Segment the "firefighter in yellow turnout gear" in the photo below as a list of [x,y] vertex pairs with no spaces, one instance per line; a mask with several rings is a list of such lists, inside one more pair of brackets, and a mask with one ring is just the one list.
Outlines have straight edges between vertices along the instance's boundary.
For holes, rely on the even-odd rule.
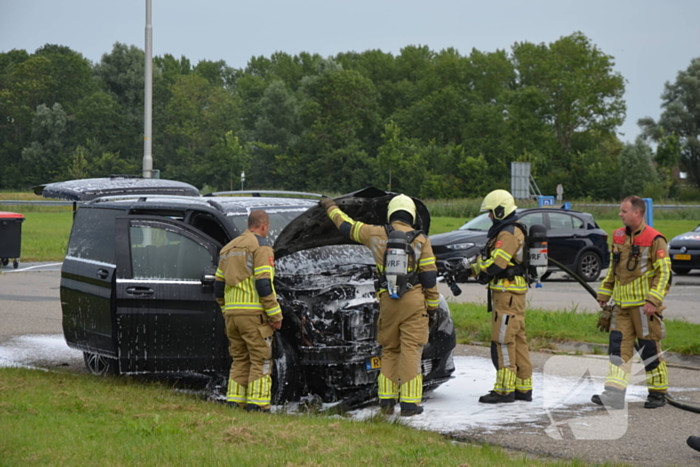
[[[377,340],[382,347],[382,365],[378,379],[378,394],[381,411],[386,414],[392,414],[398,399],[400,403],[402,416],[412,416],[422,413],[424,409],[420,405],[423,389],[421,363],[422,350],[428,340],[429,324],[429,315],[436,312],[439,301],[439,294],[437,290],[437,267],[429,239],[422,233],[415,234],[413,227],[416,215],[415,203],[406,195],[397,195],[390,201],[387,211],[389,226],[368,225],[351,219],[329,198],[323,198],[320,203],[332,221],[344,236],[368,247],[372,252],[382,284],[378,292],[380,312],[378,322]],[[406,232],[408,237],[415,235],[409,243],[414,254],[408,256],[408,274],[410,285],[398,298],[392,298],[389,293],[385,271],[385,254],[389,240],[390,231]]]
[[249,214],[247,230],[222,248],[214,288],[217,301],[222,305],[229,344],[229,352],[233,360],[229,376],[227,395],[227,403],[232,406],[239,406],[249,411],[270,412],[272,377],[272,346],[274,331],[281,328],[282,314],[273,286],[274,272],[274,254],[266,238],[269,231],[269,217],[265,211],[257,210]]
[[607,274],[599,289],[597,298],[602,308],[612,299],[613,307],[609,323],[609,370],[603,393],[591,397],[594,403],[615,409],[624,409],[625,392],[630,378],[632,356],[636,348],[645,365],[648,394],[644,408],[656,408],[665,405],[665,397],[668,387],[668,375],[666,364],[661,355],[660,340],[666,336],[662,312],[665,307],[661,304],[671,285],[671,263],[666,240],[662,234],[644,223],[643,219],[646,208],[644,201],[635,195],[622,200],[619,215],[625,227],[616,230],[613,235],[610,266]]
[[516,212],[517,207],[511,194],[504,190],[494,190],[485,197],[481,206],[481,212],[488,212],[493,223],[488,233],[485,255],[472,265],[472,273],[479,282],[486,284],[489,297],[489,311],[493,312],[492,319],[491,354],[493,363],[497,371],[496,381],[493,390],[478,399],[481,403],[505,403],[517,400],[532,401],[532,365],[530,360],[525,327],[526,294],[528,287],[523,266],[525,234],[517,222]]

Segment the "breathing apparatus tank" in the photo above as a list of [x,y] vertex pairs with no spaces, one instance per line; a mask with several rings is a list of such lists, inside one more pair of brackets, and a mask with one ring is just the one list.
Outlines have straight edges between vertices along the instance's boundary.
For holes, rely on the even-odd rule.
[[399,299],[406,289],[408,272],[408,240],[405,232],[397,230],[392,230],[388,236],[388,241],[385,256],[385,275],[387,282],[387,289],[391,298],[395,299]]
[[548,245],[546,228],[542,225],[537,224],[530,227],[527,239],[529,254],[529,268],[528,275],[537,283],[536,287],[542,287],[541,282],[541,277],[547,272],[548,266]]

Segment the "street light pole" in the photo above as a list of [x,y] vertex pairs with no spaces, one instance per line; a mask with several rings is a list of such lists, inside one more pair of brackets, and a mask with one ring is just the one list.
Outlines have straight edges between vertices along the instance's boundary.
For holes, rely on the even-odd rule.
[[151,10],[151,0],[146,0],[146,16],[145,39],[145,94],[144,125],[144,145],[143,168],[143,178],[153,178],[152,137],[152,33]]
[[243,191],[245,178],[245,174],[243,170],[241,173],[241,191]]

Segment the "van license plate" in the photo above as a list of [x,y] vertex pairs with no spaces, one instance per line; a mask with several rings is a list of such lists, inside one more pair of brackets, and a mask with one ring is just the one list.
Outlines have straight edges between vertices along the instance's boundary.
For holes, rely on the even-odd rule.
[[689,254],[675,254],[673,257],[673,259],[678,260],[691,260],[691,255]]
[[368,358],[366,362],[366,366],[367,370],[377,369],[381,368],[381,357],[377,356],[376,357],[372,357]]

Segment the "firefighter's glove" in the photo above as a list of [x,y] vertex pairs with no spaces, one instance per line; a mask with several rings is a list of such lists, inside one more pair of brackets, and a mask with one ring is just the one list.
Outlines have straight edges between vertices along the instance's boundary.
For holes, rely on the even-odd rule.
[[476,281],[480,284],[485,285],[489,283],[492,277],[487,274],[488,273],[481,271],[476,277]]
[[225,305],[225,301],[224,298],[216,298],[216,301],[222,309],[223,309]]
[[610,332],[612,310],[611,306],[607,305],[601,310],[597,324],[597,328],[602,332]]
[[319,202],[319,204],[327,213],[328,209],[332,206],[335,206],[335,203],[333,199],[329,197],[323,196]]

